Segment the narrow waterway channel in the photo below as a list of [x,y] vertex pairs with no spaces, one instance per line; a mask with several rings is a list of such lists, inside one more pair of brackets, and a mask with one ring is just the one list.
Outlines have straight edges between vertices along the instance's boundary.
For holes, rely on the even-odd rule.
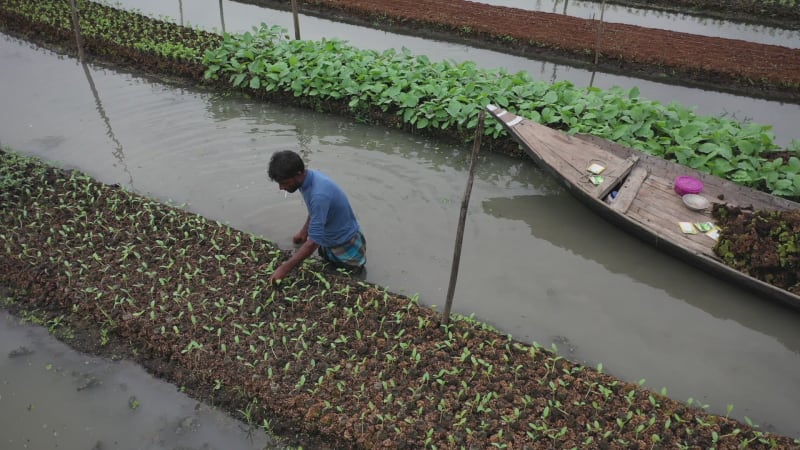
[[[0,58],[6,64],[0,76],[0,95],[10,107],[0,109],[0,143],[59,164],[80,169],[103,182],[119,184],[163,201],[186,205],[192,211],[271,240],[285,248],[306,214],[298,195],[285,196],[265,176],[268,157],[277,149],[291,148],[302,152],[310,165],[334,176],[349,194],[370,242],[367,280],[408,295],[418,295],[424,305],[442,305],[445,297],[460,203],[466,181],[468,149],[376,127],[368,127],[343,118],[153,82],[131,74],[90,66],[0,35]],[[483,320],[522,341],[556,345],[563,356],[593,366],[602,363],[606,371],[629,381],[645,380],[645,385],[679,400],[692,398],[724,416],[732,403],[732,416],[742,420],[747,416],[764,429],[800,438],[795,412],[800,400],[800,334],[796,328],[800,315],[717,280],[659,252],[609,225],[579,204],[554,181],[528,161],[484,153],[478,167],[467,224],[454,311]],[[48,386],[35,383],[29,388],[42,391]]]
[[[616,86],[626,89],[638,87],[642,97],[664,103],[674,102],[693,109],[700,115],[720,116],[772,126],[778,144],[784,146],[799,138],[796,125],[800,119],[800,105],[752,98],[713,91],[656,82],[614,74],[601,73],[543,61],[539,61],[453,43],[419,38],[300,15],[300,30],[302,39],[342,39],[359,48],[379,50],[408,48],[413,54],[423,54],[434,60],[473,61],[481,68],[504,68],[510,72],[527,71],[533,78],[552,82],[563,79],[581,87],[590,85],[606,89]],[[290,13],[227,0],[162,1],[158,0],[119,0],[118,4],[127,9],[135,9],[147,15],[209,30],[236,32],[245,32],[262,23],[285,27],[293,37],[293,21]]]
[[[275,448],[265,433],[258,428],[246,429],[241,422],[210,406],[201,404],[178,391],[176,387],[154,378],[139,367],[129,361],[113,361],[77,353],[50,335],[45,327],[24,325],[4,311],[0,311],[0,447],[5,450],[30,449],[157,450],[196,449],[245,450]],[[51,323],[49,327],[58,328],[58,324]]]
[[483,0],[479,3],[536,11],[567,15],[580,18],[600,21],[601,15],[605,23],[621,23],[650,28],[656,28],[680,32],[731,39],[735,39],[800,49],[800,31],[753,24],[739,23],[723,20],[664,11],[651,10],[599,2],[567,0]]

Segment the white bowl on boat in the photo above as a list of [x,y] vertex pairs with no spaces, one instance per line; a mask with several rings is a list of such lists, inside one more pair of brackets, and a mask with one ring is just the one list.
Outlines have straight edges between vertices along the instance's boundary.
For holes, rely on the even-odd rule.
[[690,209],[696,211],[700,211],[704,210],[709,207],[710,203],[706,198],[700,195],[696,194],[687,194],[682,196],[683,203]]

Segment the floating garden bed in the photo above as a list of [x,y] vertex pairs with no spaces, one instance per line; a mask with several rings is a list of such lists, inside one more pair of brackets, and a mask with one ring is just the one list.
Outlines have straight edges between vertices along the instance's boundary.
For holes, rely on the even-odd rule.
[[569,362],[550,349],[524,343],[461,317],[442,327],[439,313],[410,299],[326,269],[313,259],[275,288],[267,283],[268,275],[287,255],[266,241],[176,208],[94,181],[79,172],[59,170],[14,153],[2,152],[0,156],[0,283],[13,288],[8,308],[36,310],[72,330],[91,331],[73,345],[96,351],[110,345],[201,399],[247,413],[249,421],[261,425],[267,417],[273,431],[302,430],[329,448],[742,448],[790,448],[800,441],[759,431],[757,426],[706,413],[695,405],[681,403],[634,383],[623,382],[594,369]]
[[[276,288],[265,284],[270,272],[286,255],[271,243],[112,186],[101,185],[79,173],[50,168],[34,160],[3,151],[0,158],[0,282],[12,289],[8,307],[36,310],[74,328],[87,330],[94,337],[74,344],[98,351],[114,346],[199,398],[223,404],[258,424],[273,416],[278,430],[303,430],[330,448],[791,448],[800,442],[759,431],[756,426],[713,415],[644,388],[568,362],[549,349],[523,343],[463,318],[443,328],[436,312],[410,299],[327,270],[313,260]],[[87,53],[154,73],[235,88],[260,97],[355,116],[363,120],[458,140],[470,138],[477,112],[489,100],[520,109],[558,128],[589,133],[592,123],[614,124],[634,118],[640,126],[593,130],[621,142],[651,142],[655,152],[701,165],[765,189],[796,195],[791,163],[798,149],[785,149],[783,161],[770,163],[764,155],[778,150],[765,127],[697,117],[685,109],[642,101],[636,92],[578,90],[566,83],[549,86],[523,76],[477,70],[473,65],[432,64],[424,58],[400,53],[361,52],[337,41],[310,42],[282,40],[280,30],[264,28],[241,36],[219,36],[80,1]],[[65,2],[5,0],[0,6],[2,28],[41,42],[69,47],[74,38]],[[364,67],[367,58],[379,69],[357,74],[369,78],[348,86],[324,81],[342,78],[340,72],[308,74],[333,50]],[[401,87],[388,82],[410,68],[421,80],[435,76],[447,89]],[[499,133],[499,125],[487,129],[493,148],[511,152],[515,147]],[[277,51],[280,59],[257,62],[260,56]],[[727,167],[717,156],[740,158]],[[480,86],[513,92],[481,91]],[[764,166],[775,175],[758,175]]]

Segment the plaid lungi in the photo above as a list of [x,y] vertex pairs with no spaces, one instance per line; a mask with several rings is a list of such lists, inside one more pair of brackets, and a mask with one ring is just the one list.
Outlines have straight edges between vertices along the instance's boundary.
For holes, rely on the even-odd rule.
[[319,253],[322,258],[331,263],[337,266],[352,269],[362,269],[366,262],[366,240],[362,232],[359,229],[350,240],[339,246],[333,247],[319,247]]

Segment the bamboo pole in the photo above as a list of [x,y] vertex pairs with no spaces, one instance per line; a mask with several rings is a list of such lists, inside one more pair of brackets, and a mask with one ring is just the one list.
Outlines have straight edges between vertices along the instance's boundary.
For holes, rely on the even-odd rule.
[[596,42],[594,63],[595,67],[598,63],[599,59],[602,31],[603,26],[604,14],[605,0],[603,0],[601,4],[600,21],[598,25]]
[[291,0],[292,13],[293,17],[294,26],[295,34],[295,40],[300,40],[300,32],[298,12],[298,3],[297,5],[298,0]]
[[443,325],[447,326],[449,324],[450,314],[453,301],[453,297],[457,279],[466,217],[473,183],[475,167],[483,133],[485,111],[481,110],[479,114],[471,157],[469,172],[465,193],[462,201],[458,226],[451,270],[450,280],[442,320]]
[[595,77],[597,70],[597,65],[599,61],[599,57],[603,24],[605,0],[603,0],[601,4],[600,21],[598,25],[595,49],[594,65],[589,83],[589,87],[592,87]]
[[219,0],[219,8],[220,12],[221,28],[222,32],[224,33],[226,32],[225,25],[224,15],[223,6],[223,0]]
[[71,8],[73,27],[76,37],[76,43],[78,54],[79,61],[84,62],[84,56],[82,40],[81,31],[79,23],[79,17],[77,8],[76,4],[76,0],[69,0]]

